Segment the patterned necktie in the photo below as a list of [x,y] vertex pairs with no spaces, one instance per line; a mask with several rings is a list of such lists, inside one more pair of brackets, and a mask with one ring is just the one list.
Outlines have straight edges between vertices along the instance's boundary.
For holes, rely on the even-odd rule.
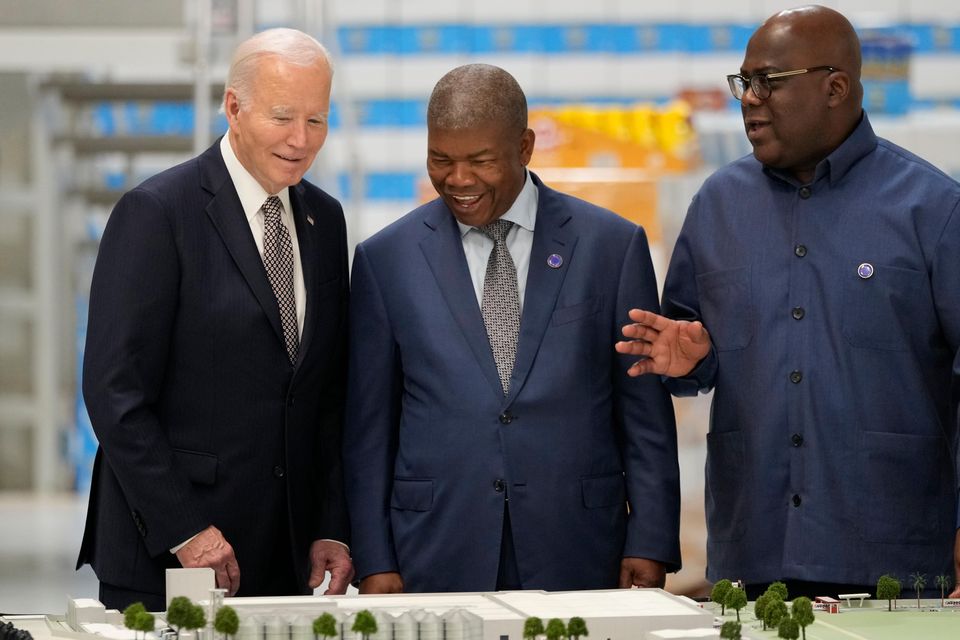
[[292,244],[288,230],[281,220],[282,204],[278,196],[269,196],[262,207],[264,214],[264,245],[263,260],[267,275],[277,300],[280,314],[285,344],[291,363],[296,361],[299,345],[299,339],[293,281],[293,257]]
[[516,355],[520,322],[520,308],[516,268],[505,242],[506,237],[513,223],[500,219],[490,224],[477,228],[495,242],[487,264],[482,296],[481,311],[505,396],[508,392]]

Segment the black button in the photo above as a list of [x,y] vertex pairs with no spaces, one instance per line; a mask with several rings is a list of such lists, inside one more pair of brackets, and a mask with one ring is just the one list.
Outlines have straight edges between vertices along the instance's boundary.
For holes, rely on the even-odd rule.
[[502,493],[505,489],[505,482],[501,479],[496,479],[493,484],[494,490],[498,493]]
[[794,507],[799,507],[802,501],[801,502],[801,498],[799,495],[795,494],[792,498],[792,503]]
[[514,417],[510,411],[506,411],[499,416],[499,422],[502,424],[509,424],[513,421]]
[[794,307],[791,314],[793,318],[797,320],[801,320],[804,316],[805,312],[804,308],[800,307]]
[[801,383],[803,377],[802,373],[799,371],[792,371],[790,374],[790,381],[795,384]]
[[285,475],[285,470],[282,466],[278,465],[273,468],[273,475],[277,478],[283,478]]
[[794,252],[797,257],[804,257],[807,253],[807,248],[803,244],[799,244],[794,247]]
[[791,439],[793,446],[798,447],[802,445],[804,439],[802,435],[798,433],[792,435]]
[[808,199],[811,195],[811,190],[808,186],[800,187],[799,194],[802,199]]

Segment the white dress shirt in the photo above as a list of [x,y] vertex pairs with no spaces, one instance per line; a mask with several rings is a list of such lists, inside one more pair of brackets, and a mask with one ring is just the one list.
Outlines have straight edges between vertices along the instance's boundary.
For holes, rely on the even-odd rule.
[[[531,178],[528,170],[524,185],[512,205],[500,218],[514,223],[506,237],[506,244],[515,265],[518,279],[518,290],[521,313],[523,308],[526,284],[532,248],[539,193]],[[482,305],[482,295],[488,260],[495,242],[476,227],[462,224],[458,221],[464,250],[471,278],[479,305]]]

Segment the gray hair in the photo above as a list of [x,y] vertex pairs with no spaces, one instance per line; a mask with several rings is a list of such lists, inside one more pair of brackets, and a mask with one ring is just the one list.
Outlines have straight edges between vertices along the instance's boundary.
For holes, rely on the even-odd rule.
[[521,133],[527,129],[527,101],[522,89],[514,77],[502,68],[485,64],[469,64],[455,68],[442,77],[433,90],[428,103],[427,114],[428,126],[443,129],[465,129],[495,123]]
[[326,64],[332,77],[333,65],[327,49],[316,39],[299,30],[287,28],[273,28],[258,33],[241,43],[234,52],[225,85],[224,97],[221,106],[221,113],[226,109],[226,90],[232,89],[242,107],[251,94],[258,62],[265,56],[275,55],[292,64],[305,67],[310,66],[321,60]]

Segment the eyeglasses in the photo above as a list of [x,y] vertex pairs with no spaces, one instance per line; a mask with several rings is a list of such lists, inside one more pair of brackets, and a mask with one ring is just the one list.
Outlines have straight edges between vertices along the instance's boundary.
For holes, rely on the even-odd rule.
[[727,79],[730,90],[735,99],[741,100],[748,86],[752,89],[758,100],[766,100],[772,94],[771,80],[794,76],[816,71],[827,71],[831,73],[840,70],[831,66],[816,66],[808,68],[772,73],[760,73],[747,77],[740,74],[727,75]]

